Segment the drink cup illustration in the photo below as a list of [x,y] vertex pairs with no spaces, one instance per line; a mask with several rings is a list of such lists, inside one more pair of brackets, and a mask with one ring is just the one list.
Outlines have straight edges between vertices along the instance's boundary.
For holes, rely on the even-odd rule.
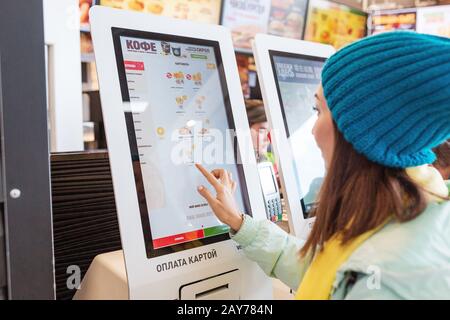
[[169,55],[171,52],[171,48],[170,43],[165,42],[161,42],[161,46],[162,50],[165,55]]

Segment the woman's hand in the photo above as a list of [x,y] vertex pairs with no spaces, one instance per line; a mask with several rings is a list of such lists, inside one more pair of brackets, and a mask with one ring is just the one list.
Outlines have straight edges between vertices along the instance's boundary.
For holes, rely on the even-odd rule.
[[236,184],[232,179],[231,173],[223,169],[216,169],[209,173],[204,167],[197,163],[196,166],[200,172],[204,175],[207,180],[214,188],[216,192],[216,196],[213,196],[209,190],[204,186],[199,186],[198,191],[206,200],[220,221],[228,225],[233,230],[237,232],[242,225],[243,219],[234,197],[234,193],[236,189]]

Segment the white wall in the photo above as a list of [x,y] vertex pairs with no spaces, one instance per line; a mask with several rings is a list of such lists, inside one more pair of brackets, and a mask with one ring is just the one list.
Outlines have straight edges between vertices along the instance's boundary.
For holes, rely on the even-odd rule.
[[78,0],[44,0],[44,18],[45,40],[48,50],[48,74],[50,143],[52,152],[77,151],[84,149],[83,136],[82,101],[81,63]]

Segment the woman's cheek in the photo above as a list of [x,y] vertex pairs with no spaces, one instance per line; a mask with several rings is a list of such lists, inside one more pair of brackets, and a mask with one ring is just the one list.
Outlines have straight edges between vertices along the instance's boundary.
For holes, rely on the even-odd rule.
[[320,116],[316,121],[312,130],[312,133],[315,139],[316,143],[321,150],[320,127]]
[[316,143],[321,152],[322,156],[323,157],[325,162],[328,163],[329,153],[327,140],[329,140],[329,135],[326,128],[323,117],[319,116],[318,120],[316,122],[312,132],[315,138]]

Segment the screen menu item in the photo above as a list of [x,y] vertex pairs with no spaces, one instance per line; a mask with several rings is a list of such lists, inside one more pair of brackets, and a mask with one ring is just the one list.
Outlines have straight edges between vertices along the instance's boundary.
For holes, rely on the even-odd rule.
[[305,217],[307,217],[313,207],[320,189],[325,172],[325,168],[323,159],[312,134],[312,129],[317,118],[316,114],[313,108],[315,101],[314,95],[321,81],[321,73],[325,59],[321,58],[271,51],[270,54],[285,126],[286,132],[294,159],[294,166],[296,173],[296,178]]
[[237,181],[238,204],[243,212],[249,213],[241,165],[236,164],[235,149],[230,147],[234,139],[232,132],[234,128],[218,43],[211,41],[163,35],[120,29],[113,29],[116,53],[134,171],[148,258],[227,239],[229,228],[218,220],[205,200],[197,193],[196,186],[207,183],[195,167],[194,163],[201,163],[209,170],[219,166],[230,171]]

